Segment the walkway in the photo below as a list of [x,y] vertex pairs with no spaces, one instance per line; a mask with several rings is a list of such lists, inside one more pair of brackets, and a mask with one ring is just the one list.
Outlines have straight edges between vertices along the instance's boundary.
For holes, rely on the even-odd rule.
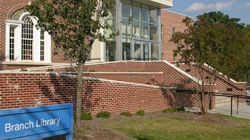
[[[242,103],[239,104],[238,114],[237,111],[237,104],[234,103],[233,106],[233,116],[237,117],[250,119],[250,104]],[[215,113],[227,115],[230,115],[231,109],[231,105],[229,104],[224,104],[226,105],[222,105],[217,107],[216,108],[213,112],[212,110],[211,113]]]

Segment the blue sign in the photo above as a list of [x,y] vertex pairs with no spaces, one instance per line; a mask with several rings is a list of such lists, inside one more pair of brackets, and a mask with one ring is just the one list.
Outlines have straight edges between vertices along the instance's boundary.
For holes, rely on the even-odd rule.
[[8,110],[0,110],[0,140],[35,140],[44,138],[48,138],[53,136],[66,135],[67,140],[72,140],[73,126],[73,108],[72,104],[58,104],[60,105],[45,106],[29,108],[14,109]]

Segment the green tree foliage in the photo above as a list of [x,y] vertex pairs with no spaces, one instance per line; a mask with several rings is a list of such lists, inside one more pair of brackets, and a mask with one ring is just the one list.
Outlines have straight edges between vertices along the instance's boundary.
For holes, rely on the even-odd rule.
[[235,64],[235,66],[232,70],[230,74],[230,76],[239,81],[248,81],[246,82],[250,83],[250,25],[248,25],[244,27],[243,31],[246,41],[245,45],[239,50],[237,51],[240,51],[238,57],[237,55],[238,60]]
[[39,27],[45,29],[51,36],[57,47],[62,49],[64,52],[66,57],[73,63],[77,64],[76,70],[78,71],[77,86],[77,97],[76,111],[77,113],[76,118],[76,123],[79,129],[82,109],[82,103],[83,83],[82,79],[83,73],[83,67],[88,57],[92,47],[94,40],[104,40],[105,36],[102,31],[111,28],[109,24],[110,11],[112,11],[114,6],[114,0],[33,0],[31,4],[26,8],[29,13],[37,18]]
[[216,69],[233,78],[244,81],[249,80],[249,64],[250,56],[249,52],[250,48],[250,25],[246,26],[238,22],[241,20],[235,18],[231,18],[221,12],[209,12],[211,13],[206,13],[197,17],[197,21],[193,22],[189,17],[183,21],[188,27],[184,32],[178,32],[172,36],[172,41],[178,44],[178,48],[175,53],[182,56],[182,61],[191,62],[202,64],[207,63],[212,66]]
[[[186,24],[187,28],[184,32],[178,32],[173,35],[171,40],[178,45],[177,49],[174,53],[181,56],[181,61],[188,63],[192,62],[196,63],[202,84],[200,88],[203,94],[201,98],[202,102],[204,99],[203,86],[204,86],[205,74],[202,68],[205,62],[214,68],[210,70],[213,75],[218,71],[222,72],[227,75],[237,77],[235,78],[240,79],[238,74],[244,71],[244,73],[249,72],[249,65],[247,68],[249,57],[249,53],[246,52],[249,47],[249,33],[249,26],[247,29],[244,24],[239,23],[240,20],[235,18],[231,18],[221,12],[211,12],[198,16],[196,21],[191,21],[193,19],[187,18],[182,21]],[[212,84],[215,83],[211,81],[208,83]],[[205,108],[201,108],[205,113]],[[215,77],[211,79],[216,79]]]
[[182,56],[182,60],[188,62],[193,62],[202,64],[207,63],[211,65],[215,68],[222,71],[226,74],[230,74],[232,67],[235,67],[233,62],[235,62],[240,54],[243,47],[246,43],[245,38],[243,31],[244,25],[238,23],[240,19],[230,18],[226,15],[220,12],[210,12],[197,17],[197,21],[193,22],[190,18],[185,19],[184,22],[189,28],[183,32],[178,32],[173,35],[172,41],[178,44],[178,49],[175,51]]

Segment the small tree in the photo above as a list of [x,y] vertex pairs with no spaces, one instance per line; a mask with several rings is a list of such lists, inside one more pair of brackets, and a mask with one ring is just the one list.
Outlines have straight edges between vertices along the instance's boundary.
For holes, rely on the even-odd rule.
[[[213,92],[214,84],[215,83],[217,70],[221,70],[226,74],[230,73],[230,67],[234,67],[234,62],[237,62],[237,57],[240,52],[240,50],[244,44],[244,39],[242,31],[243,25],[238,23],[240,19],[230,18],[226,15],[220,12],[209,12],[211,13],[206,13],[197,17],[197,21],[193,22],[191,18],[187,18],[182,21],[186,24],[187,28],[184,32],[178,32],[173,35],[171,40],[177,44],[177,49],[175,52],[176,56],[178,53],[181,57],[181,60],[188,64],[195,63],[196,70],[199,76],[200,84],[197,90],[199,92],[201,105],[200,104],[201,114],[206,114],[207,110],[205,103],[205,92],[208,90],[204,87],[208,85],[213,88],[208,91]],[[205,65],[205,63],[209,64],[207,70]],[[208,72],[211,75],[207,75]]]
[[105,36],[102,32],[110,28],[109,21],[110,11],[112,11],[114,6],[114,0],[33,0],[31,4],[26,8],[31,15],[37,17],[39,27],[47,31],[51,36],[57,47],[62,49],[64,51],[66,58],[68,58],[70,62],[78,64],[76,70],[78,71],[77,78],[77,84],[76,119],[75,123],[78,129],[80,127],[80,123],[82,108],[82,103],[83,83],[82,77],[83,75],[83,67],[88,57],[95,40],[105,41]]

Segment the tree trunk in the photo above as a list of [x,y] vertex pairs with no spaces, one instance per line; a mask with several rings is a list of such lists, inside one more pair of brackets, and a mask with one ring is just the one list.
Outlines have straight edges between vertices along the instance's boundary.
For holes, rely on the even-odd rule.
[[77,89],[76,104],[76,115],[75,126],[77,127],[75,127],[77,130],[75,132],[81,128],[81,120],[82,106],[82,102],[83,86],[83,64],[79,64],[78,67],[77,82]]
[[206,115],[206,109],[205,104],[205,100],[204,96],[205,98],[204,93],[205,92],[201,91],[200,98],[201,104],[201,106],[200,110],[201,108],[201,113],[202,115]]

